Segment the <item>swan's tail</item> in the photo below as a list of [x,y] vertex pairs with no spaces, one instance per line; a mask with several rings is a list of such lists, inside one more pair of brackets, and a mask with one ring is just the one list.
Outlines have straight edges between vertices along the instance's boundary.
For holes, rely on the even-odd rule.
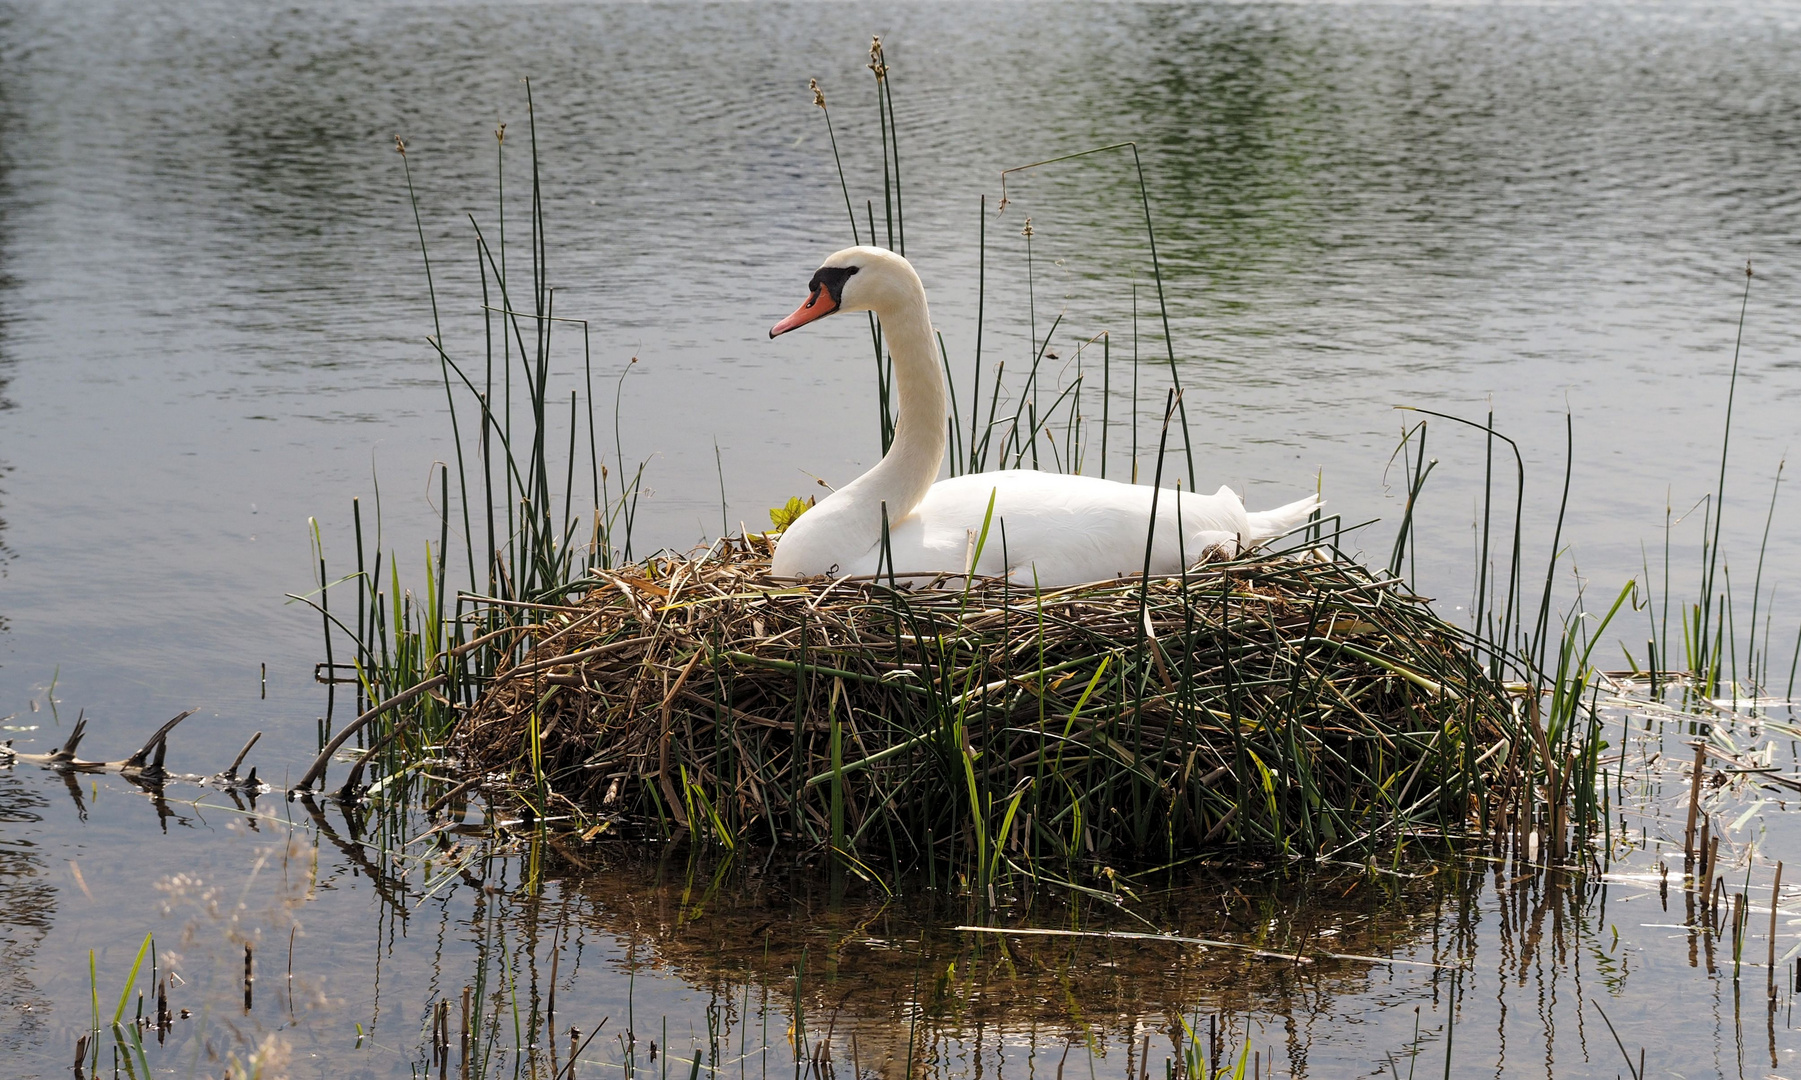
[[1316,494],[1267,511],[1247,513],[1250,546],[1255,547],[1281,536],[1302,525],[1323,504]]

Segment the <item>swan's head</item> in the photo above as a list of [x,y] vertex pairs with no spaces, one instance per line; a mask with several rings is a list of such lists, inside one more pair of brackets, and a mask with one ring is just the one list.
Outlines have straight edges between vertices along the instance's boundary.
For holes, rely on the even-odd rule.
[[770,328],[770,338],[775,337],[837,311],[881,311],[903,301],[923,294],[923,288],[909,261],[892,251],[876,247],[860,246],[841,250],[826,259],[809,282],[807,300],[789,316]]

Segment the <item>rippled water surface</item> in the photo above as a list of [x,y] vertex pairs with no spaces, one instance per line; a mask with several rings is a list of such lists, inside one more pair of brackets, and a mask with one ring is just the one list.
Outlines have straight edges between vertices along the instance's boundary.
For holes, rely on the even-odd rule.
[[[1131,468],[1130,353],[1140,354],[1139,463],[1148,467],[1166,375],[1135,175],[1119,152],[1010,178],[1000,214],[1000,169],[1127,139],[1140,148],[1200,478],[1274,504],[1316,484],[1377,559],[1390,548],[1402,485],[1388,460],[1411,405],[1481,420],[1489,410],[1523,450],[1529,563],[1548,553],[1573,415],[1564,594],[1584,579],[1607,595],[1662,557],[1667,506],[1680,518],[1718,484],[1728,378],[1751,261],[1726,489],[1725,554],[1747,599],[1773,483],[1801,416],[1801,11],[1785,5],[1295,6],[718,6],[93,3],[0,3],[0,713],[20,749],[50,749],[85,709],[92,755],[122,758],[161,719],[197,706],[172,746],[174,768],[212,773],[260,729],[254,760],[273,784],[303,768],[316,745],[318,618],[282,597],[314,581],[308,517],[317,515],[333,572],[346,568],[351,498],[380,492],[384,545],[417,562],[438,530],[431,462],[452,459],[429,295],[395,134],[405,138],[448,351],[473,359],[483,348],[471,220],[498,229],[496,127],[504,123],[509,242],[524,230],[530,76],[557,312],[592,321],[592,360],[607,387],[627,365],[614,466],[649,461],[637,543],[686,547],[827,480],[850,479],[880,454],[867,336],[851,319],[768,341],[822,256],[851,239],[829,143],[805,80],[822,81],[856,203],[883,198],[866,41],[883,33],[893,71],[908,253],[924,275],[954,370],[974,367],[979,237],[987,230],[983,360],[1023,371],[1048,326],[1067,382],[1078,343],[1112,334],[1109,470]],[[1619,889],[1658,905],[1656,885],[1560,880],[1457,862],[1428,879],[1202,882],[1153,920],[1200,934],[1360,935],[1356,951],[1473,957],[1468,972],[1331,963],[1323,975],[1100,956],[1122,973],[1105,988],[1058,980],[1085,952],[975,946],[944,928],[964,917],[733,879],[723,907],[768,904],[778,927],[685,921],[689,869],[505,849],[463,876],[378,865],[337,816],[322,825],[280,802],[246,814],[193,786],[155,808],[118,780],[61,781],[22,766],[0,772],[0,1031],[9,1075],[59,1074],[89,1018],[88,949],[95,950],[102,1012],[148,930],[172,952],[220,1052],[271,1036],[292,1044],[292,1075],[402,1075],[422,1063],[426,1003],[455,997],[483,955],[547,958],[565,933],[565,1007],[613,1017],[670,1017],[667,1046],[705,1040],[707,1007],[772,994],[770,1043],[783,1049],[803,938],[808,972],[851,947],[919,974],[805,999],[816,1025],[835,1008],[891,1073],[909,1013],[863,1007],[947,979],[932,1066],[950,1075],[1089,1068],[1088,1048],[1057,1062],[1068,1033],[1093,1024],[1095,1074],[1122,1075],[1128,1043],[1153,1031],[1152,1070],[1173,1050],[1172,1009],[1228,1018],[1297,1075],[1387,1075],[1459,1008],[1456,1060],[1469,1069],[1605,1076],[1623,1072],[1597,1000],[1633,1050],[1686,1077],[1794,1071],[1787,1011],[1766,1014],[1762,973],[1739,988],[1716,960],[1690,962],[1686,916],[1621,917]],[[1418,581],[1450,611],[1469,602],[1483,441],[1443,424],[1420,518]],[[1777,500],[1762,561],[1774,653],[1795,640],[1801,509]],[[1775,792],[1733,832],[1759,883],[1795,837]],[[1647,780],[1626,825],[1669,840],[1668,793]],[[1672,530],[1677,597],[1692,591],[1700,512]],[[244,938],[262,956],[255,1008],[235,1011]],[[159,1069],[219,1075],[192,1031]],[[560,387],[576,386],[582,356],[572,345],[555,357]],[[280,967],[296,923],[292,1017]],[[1654,846],[1623,858],[1632,874],[1655,872]],[[1444,1069],[1435,1041],[1418,1067]]]

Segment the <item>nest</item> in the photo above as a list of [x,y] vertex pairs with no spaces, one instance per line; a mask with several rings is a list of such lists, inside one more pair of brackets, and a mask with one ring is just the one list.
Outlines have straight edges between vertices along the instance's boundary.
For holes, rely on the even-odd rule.
[[1326,855],[1377,842],[1391,830],[1459,831],[1502,785],[1516,715],[1505,692],[1470,655],[1466,634],[1438,618],[1423,599],[1345,557],[1315,551],[1300,559],[1256,555],[1200,564],[1179,577],[1126,579],[1038,593],[1004,580],[857,580],[778,582],[768,577],[768,543],[757,537],[723,542],[699,556],[663,555],[623,571],[599,572],[584,597],[536,610],[533,640],[493,680],[458,725],[459,750],[475,769],[509,775],[540,814],[576,810],[673,834],[686,829],[730,847],[749,842],[836,850],[851,860],[972,865],[985,876],[1030,864],[1141,865],[1231,844]]

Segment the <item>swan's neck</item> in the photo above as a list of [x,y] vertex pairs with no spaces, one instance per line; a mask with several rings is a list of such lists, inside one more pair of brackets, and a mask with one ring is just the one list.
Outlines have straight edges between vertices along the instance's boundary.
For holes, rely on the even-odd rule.
[[877,310],[886,345],[893,360],[893,389],[898,415],[891,447],[879,463],[833,497],[854,504],[859,516],[870,515],[878,531],[884,504],[890,524],[898,522],[917,506],[937,479],[946,446],[947,399],[924,292],[921,288],[901,302]]

